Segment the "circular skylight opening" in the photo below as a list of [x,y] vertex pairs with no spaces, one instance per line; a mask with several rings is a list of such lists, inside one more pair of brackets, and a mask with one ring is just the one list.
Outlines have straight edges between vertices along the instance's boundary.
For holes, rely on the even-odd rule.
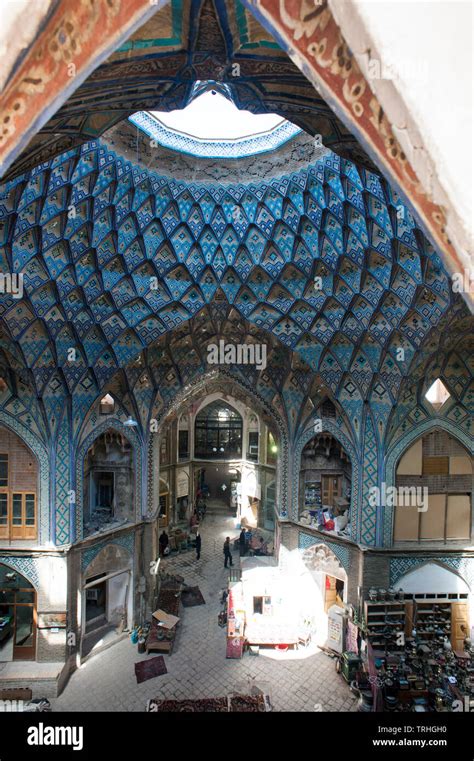
[[253,114],[248,111],[238,109],[232,101],[223,95],[217,90],[209,89],[193,99],[186,108],[167,112],[139,112],[132,115],[129,120],[151,137],[159,145],[196,156],[210,158],[239,158],[269,151],[278,148],[290,139],[301,133],[300,128],[276,114]]
[[286,121],[281,116],[274,114],[254,114],[248,111],[238,109],[231,101],[216,90],[210,90],[197,97],[184,109],[167,112],[149,112],[157,119],[168,128],[201,140],[224,141],[253,137],[272,130]]

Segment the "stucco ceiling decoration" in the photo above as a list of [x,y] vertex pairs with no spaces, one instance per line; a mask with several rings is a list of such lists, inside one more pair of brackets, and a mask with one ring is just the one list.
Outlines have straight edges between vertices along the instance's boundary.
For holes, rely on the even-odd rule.
[[[442,252],[450,273],[461,273],[470,265],[472,258],[472,240],[460,240],[459,235],[451,241],[446,209],[440,204],[439,186],[433,191],[433,181],[425,171],[421,180],[417,161],[411,161],[399,142],[400,130],[394,130],[393,125],[366,77],[368,64],[354,55],[326,1],[313,3],[309,0],[242,0],[245,6],[249,7],[288,52],[289,56],[306,75],[318,91],[331,105],[335,113],[358,138],[370,157],[409,203],[432,242]],[[465,299],[472,307],[474,296],[469,287],[465,292]],[[456,218],[456,212],[451,208],[451,217]],[[469,247],[467,251],[463,248],[463,243]]]
[[[59,368],[67,388],[74,395],[99,393],[121,369],[165,334],[172,334],[216,300],[299,355],[331,393],[349,408],[375,396],[378,404],[390,408],[398,401],[403,379],[410,377],[415,361],[438,350],[437,333],[442,325],[453,334],[454,317],[469,332],[468,308],[452,289],[439,257],[424,237],[407,209],[399,215],[400,200],[383,180],[328,151],[294,171],[251,183],[191,183],[167,178],[128,161],[98,141],[66,153],[6,185],[0,197],[1,270],[24,274],[24,298],[3,297],[0,303],[3,348],[32,373],[38,396],[46,393]],[[68,354],[72,348],[78,352],[72,362]]]
[[[321,134],[326,145],[339,154],[371,168],[370,157],[412,205],[432,242],[437,246],[451,274],[469,266],[469,251],[464,250],[456,212],[451,204],[447,211],[432,194],[430,175],[419,180],[409,157],[403,151],[387,114],[367,80],[363,60],[353,56],[349,45],[325,0],[320,4],[302,0],[286,3],[282,0],[247,0],[218,3],[175,0],[170,5],[158,0],[114,0],[106,3],[71,0],[62,0],[46,20],[42,32],[26,55],[7,65],[13,70],[2,98],[3,119],[0,134],[0,165],[10,178],[72,147],[99,135],[134,111],[146,108],[170,109],[185,105],[191,80],[223,79],[236,89],[236,101],[246,108],[280,113],[312,134]],[[463,295],[468,302],[473,302],[469,289]],[[19,153],[28,144],[28,151],[19,157]],[[241,67],[235,77],[234,63]],[[289,59],[305,73],[303,77]]]

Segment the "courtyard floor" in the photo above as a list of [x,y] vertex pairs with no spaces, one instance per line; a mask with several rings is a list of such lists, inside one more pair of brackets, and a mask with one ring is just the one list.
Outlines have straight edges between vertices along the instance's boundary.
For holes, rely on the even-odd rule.
[[[144,711],[148,698],[173,699],[222,697],[231,692],[249,693],[254,686],[268,694],[274,711],[353,711],[356,707],[356,700],[341,677],[335,671],[335,661],[316,648],[276,654],[272,649],[255,657],[246,654],[241,660],[230,660],[225,657],[226,640],[225,629],[219,627],[217,622],[222,591],[227,586],[228,572],[223,566],[222,546],[226,535],[238,536],[232,519],[225,516],[208,514],[201,527],[202,551],[200,561],[195,560],[195,551],[184,553],[166,561],[166,570],[183,575],[186,584],[199,586],[207,605],[181,609],[181,619],[173,654],[165,657],[168,673],[137,685],[134,670],[134,663],[154,656],[140,655],[127,637],[87,660],[71,677],[62,694],[51,701],[53,711]],[[234,565],[239,566],[239,553],[233,553]]]

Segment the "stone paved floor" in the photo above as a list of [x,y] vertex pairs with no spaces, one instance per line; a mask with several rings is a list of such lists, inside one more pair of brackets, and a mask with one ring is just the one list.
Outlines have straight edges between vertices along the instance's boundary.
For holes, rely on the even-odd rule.
[[[228,660],[225,656],[225,630],[217,625],[221,594],[227,583],[228,573],[223,566],[222,544],[226,535],[237,536],[232,519],[219,515],[207,515],[202,525],[202,552],[200,561],[196,561],[194,552],[185,553],[167,561],[168,569],[181,574],[189,585],[199,585],[207,605],[181,609],[181,622],[172,656],[164,656],[168,673],[137,685],[134,672],[134,663],[154,656],[138,655],[136,646],[132,646],[128,638],[91,658],[73,674],[61,696],[51,701],[54,711],[144,711],[148,699],[156,697],[178,699],[223,696],[232,691],[249,692],[253,685],[268,693],[275,711],[355,711],[355,700],[342,678],[335,673],[335,661],[319,650],[275,655],[273,650],[254,658],[247,654],[240,660]],[[238,553],[234,553],[234,564],[239,565]]]

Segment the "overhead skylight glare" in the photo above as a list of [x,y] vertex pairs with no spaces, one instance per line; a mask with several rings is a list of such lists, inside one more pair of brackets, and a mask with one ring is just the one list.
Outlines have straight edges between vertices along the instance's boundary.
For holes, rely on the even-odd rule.
[[276,114],[254,114],[248,111],[238,109],[233,102],[219,91],[220,90],[209,87],[205,92],[194,97],[185,109],[166,112],[138,112],[129,117],[129,121],[147,134],[158,144],[166,148],[200,157],[213,158],[240,158],[277,149],[289,140],[303,132],[299,127]]
[[254,114],[248,111],[238,109],[233,103],[217,91],[207,91],[196,98],[184,109],[167,112],[151,112],[160,122],[170,129],[204,140],[234,140],[263,133],[273,129],[285,121],[281,116],[274,114]]

